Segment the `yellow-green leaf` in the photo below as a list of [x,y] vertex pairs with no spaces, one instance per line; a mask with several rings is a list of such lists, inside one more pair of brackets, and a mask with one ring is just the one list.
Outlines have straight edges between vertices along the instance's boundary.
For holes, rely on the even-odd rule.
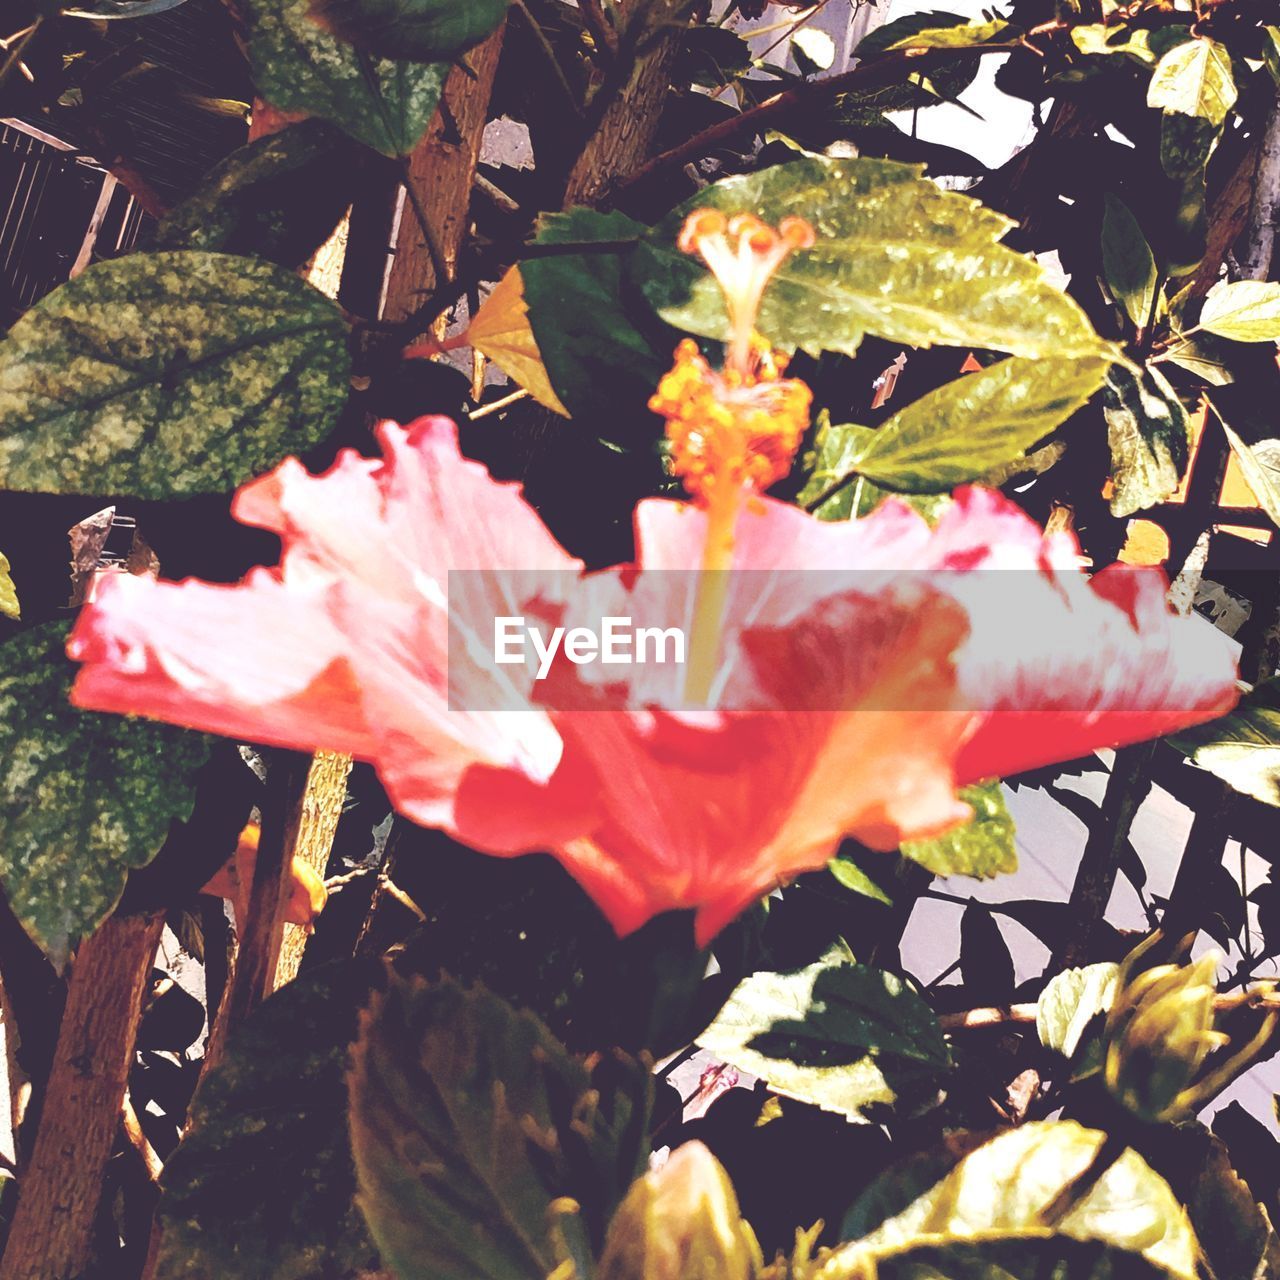
[[1074,1057],[1086,1030],[1095,1018],[1109,1010],[1114,1000],[1119,980],[1119,965],[1113,962],[1103,962],[1079,968],[1071,968],[1057,975],[1047,984],[1038,1001],[1036,1022],[1038,1035],[1042,1044],[1069,1059]]
[[903,855],[939,876],[961,875],[982,880],[1017,870],[1017,855],[1014,822],[1007,809],[1001,785],[997,780],[962,788],[959,796],[974,809],[974,817],[967,823],[933,839],[906,843],[900,848]]
[[1218,284],[1206,296],[1198,324],[1199,328],[1228,339],[1247,342],[1280,341],[1280,282],[1240,281]]
[[806,156],[759,172],[723,180],[708,187],[653,228],[631,256],[633,279],[664,320],[693,333],[724,341],[730,332],[720,289],[702,263],[679,251],[675,240],[689,211],[710,206],[728,213],[751,212],[773,225],[799,212],[813,224],[818,236],[812,249],[791,254],[774,276],[762,303],[756,328],[773,343],[817,354],[824,350],[854,353],[865,333],[920,347],[938,344],[996,350],[1034,358],[1095,355],[1107,349],[1075,302],[1050,281],[1040,263],[998,243],[1013,223],[967,196],[943,190],[923,176],[919,167],[878,160]]
[[913,402],[864,439],[862,449],[849,461],[852,469],[887,488],[909,492],[940,492],[981,477],[1002,464],[1015,459],[1082,407],[1103,382],[1108,362],[1097,355],[1077,358],[1009,359],[953,381]]
[[1271,805],[1280,807],[1280,681],[1273,679],[1257,685],[1228,715],[1188,730],[1170,739],[1173,746],[1188,756],[1195,764],[1220,778],[1236,790]]
[[10,572],[10,566],[6,557],[0,553],[0,614],[16,620],[20,617],[20,606],[15,587]]
[[1230,54],[1224,46],[1208,37],[1199,37],[1178,45],[1166,52],[1157,65],[1148,88],[1147,105],[1169,112],[1200,117],[1216,125],[1221,124],[1238,97],[1232,71]]
[[841,1246],[816,1274],[820,1277],[852,1274],[850,1263],[861,1262],[870,1275],[881,1262],[927,1247],[967,1242],[1046,1238],[1055,1233],[1080,1241],[1092,1241],[1133,1252],[1183,1280],[1195,1279],[1198,1249],[1187,1215],[1166,1182],[1133,1150],[1126,1150],[1076,1202],[1051,1231],[1040,1215],[1072,1180],[1087,1171],[1105,1140],[1103,1134],[1070,1121],[1031,1122],[1001,1134],[965,1157],[946,1177],[860,1241]]
[[1222,423],[1230,444],[1236,455],[1246,482],[1261,506],[1275,523],[1280,527],[1280,440],[1270,439],[1247,445],[1230,427]]
[[551,384],[528,317],[520,269],[517,264],[509,269],[487,297],[468,327],[467,336],[472,346],[488,357],[541,404],[557,413],[568,416],[568,411],[560,401]]
[[987,43],[1010,30],[1010,24],[1002,19],[956,25],[923,29],[888,46],[889,51],[910,48],[937,49],[964,48]]

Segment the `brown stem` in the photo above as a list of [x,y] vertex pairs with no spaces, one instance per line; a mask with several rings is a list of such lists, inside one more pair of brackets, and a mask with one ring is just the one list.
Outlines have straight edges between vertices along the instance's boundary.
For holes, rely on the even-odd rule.
[[[452,277],[467,230],[469,201],[505,30],[501,27],[467,55],[472,75],[456,67],[445,82],[442,104],[425,138],[408,158],[405,183],[416,205],[401,218],[383,309],[384,319],[400,320],[414,312],[425,295],[449,282],[440,275]],[[434,253],[421,224],[431,229]]]
[[19,1199],[0,1271],[7,1280],[60,1280],[83,1273],[88,1264],[104,1171],[117,1135],[146,987],[163,925],[162,912],[143,915],[113,915],[82,945],[74,960],[63,1018],[34,1149],[19,1187]]
[[983,45],[960,49],[938,50],[906,50],[886,55],[835,76],[807,82],[777,94],[754,107],[713,125],[640,166],[617,183],[616,194],[621,194],[668,170],[681,167],[714,149],[759,131],[765,126],[775,124],[792,112],[841,93],[862,92],[892,84],[908,72],[920,73],[945,58],[977,56],[993,52],[1008,52],[1010,45]]
[[1268,112],[1262,135],[1254,178],[1254,194],[1251,207],[1247,237],[1240,260],[1242,279],[1264,281],[1270,278],[1275,241],[1280,221],[1280,88],[1276,89]]

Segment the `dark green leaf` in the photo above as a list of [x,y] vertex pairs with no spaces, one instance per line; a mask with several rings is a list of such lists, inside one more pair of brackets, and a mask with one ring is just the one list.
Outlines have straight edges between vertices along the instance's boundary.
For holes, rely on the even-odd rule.
[[898,977],[878,969],[837,959],[823,961],[789,973],[757,972],[741,982],[709,1028],[698,1037],[698,1043],[717,1056],[764,1079],[774,1091],[859,1119],[865,1108],[877,1103],[890,1104],[900,1098],[916,1100],[934,1088],[951,1063],[939,1025],[928,1005]]
[[1173,215],[1175,238],[1167,247],[1165,267],[1170,275],[1176,276],[1188,273],[1198,264],[1205,251],[1206,222],[1205,203],[1205,181],[1206,167],[1221,135],[1221,128],[1200,117],[1166,112],[1161,120],[1160,157],[1163,170],[1177,184],[1176,205]]
[[992,469],[1019,456],[1076,412],[1100,386],[1107,370],[1107,360],[1097,357],[1056,359],[1008,359],[955,380],[911,403],[864,440],[862,451],[851,459],[852,469],[887,488],[912,492],[943,492],[985,476]]
[[386,59],[408,59],[420,62],[450,62],[497,29],[511,0],[310,0],[314,19],[340,39]]
[[676,239],[685,218],[693,208],[714,207],[727,213],[752,212],[773,225],[798,211],[814,225],[818,240],[812,249],[792,254],[776,273],[762,303],[757,329],[776,344],[817,354],[824,350],[853,353],[866,333],[917,346],[939,344],[990,349],[1033,357],[1095,357],[1105,349],[1076,303],[1050,283],[1039,263],[997,243],[1012,223],[970,198],[938,188],[916,167],[880,160],[809,157],[713,184],[658,224],[632,256],[632,272],[646,298],[670,324],[719,341],[728,338],[728,323],[719,287],[700,262],[678,251]]
[[1111,458],[1113,490],[1110,500],[1111,515],[1122,518],[1162,502],[1176,490],[1187,464],[1189,447],[1189,419],[1175,391],[1157,370],[1147,367],[1140,382],[1128,365],[1113,364],[1107,374],[1101,397]]
[[157,499],[226,490],[325,437],[347,396],[349,371],[345,324],[336,306],[290,271],[262,261],[200,251],[132,255],[94,266],[38,303],[13,326],[0,349],[0,483],[12,489],[59,493],[114,493]]
[[1166,112],[1199,117],[1216,126],[1221,124],[1236,100],[1237,94],[1228,49],[1204,35],[1194,39],[1177,45],[1164,54],[1155,68],[1148,90],[1147,104]]
[[320,27],[312,17],[309,0],[247,0],[250,23],[249,51],[257,89],[268,102],[281,110],[318,116],[336,123],[357,140],[388,156],[407,155],[424,135],[436,109],[449,66],[440,62],[424,64],[376,58],[339,40]]
[[276,133],[255,140],[228,155],[205,176],[198,190],[161,221],[152,246],[157,249],[191,249],[261,257],[293,268],[301,265],[329,236],[351,204],[359,170],[357,148],[345,134],[328,122],[312,119],[293,124]]
[[1225,781],[1236,790],[1271,805],[1280,806],[1280,682],[1274,679],[1262,683],[1244,697],[1232,712],[1221,718],[1185,731],[1170,739],[1173,746],[1190,757],[1195,764]]
[[351,1136],[360,1187],[360,1204],[384,1262],[402,1280],[543,1280],[556,1264],[551,1203],[564,1196],[576,1200],[598,1244],[609,1215],[644,1164],[650,1084],[644,1068],[607,1059],[592,1077],[535,1018],[480,988],[393,978],[386,994],[377,996],[364,1017],[350,1080]]
[[1105,278],[1112,295],[1124,308],[1135,328],[1146,329],[1153,317],[1153,305],[1157,291],[1158,275],[1152,252],[1139,224],[1128,206],[1108,191],[1104,197],[1104,213],[1102,226],[1101,247]]
[[982,880],[1017,870],[1017,853],[1014,822],[1007,809],[1001,785],[997,780],[963,788],[960,797],[972,806],[975,815],[971,821],[931,840],[908,842],[901,847],[902,854],[940,876],[962,875]]
[[1008,945],[999,926],[985,904],[970,901],[961,917],[960,971],[965,984],[980,1002],[994,1004],[1005,1003],[1011,998],[1015,983],[1015,969]]
[[92,932],[119,900],[129,870],[149,863],[164,841],[172,821],[189,815],[194,798],[193,777],[208,756],[209,738],[163,724],[81,711],[67,701],[76,667],[65,657],[66,625],[47,624],[22,633],[5,643],[0,664],[0,879],[8,903],[25,928],[58,965],[78,939]]
[[165,1167],[157,1280],[309,1280],[319,1276],[344,1278],[378,1270],[377,1256],[354,1201],[356,1180],[347,1131],[345,1079],[349,1046],[357,1031],[357,1014],[381,973],[380,963],[341,963],[325,966],[290,983],[260,1007],[229,1040],[224,1057],[202,1080],[186,1137]]
[[[597,433],[610,439],[610,424],[627,408],[641,412],[671,360],[671,351],[659,348],[631,322],[626,312],[623,261],[617,253],[583,253],[533,258],[520,263],[529,320],[553,388],[572,415],[591,425]],[[620,213],[601,214],[585,209],[572,209],[564,213],[544,215],[539,221],[537,244],[548,244],[623,240],[640,235],[644,226]]]
[[[976,59],[961,56],[946,62],[931,60],[929,79],[932,91],[921,86],[919,75],[905,75],[902,83],[858,95],[848,95],[850,108],[858,103],[877,112],[924,108],[957,97],[972,83],[979,67]],[[944,11],[921,11],[893,19],[867,33],[858,44],[856,54],[861,63],[872,59],[920,32],[949,27],[965,27],[970,20],[965,16]]]
[[90,3],[60,10],[63,16],[99,20],[128,19],[148,16],[169,11],[182,5],[187,0],[91,0]]

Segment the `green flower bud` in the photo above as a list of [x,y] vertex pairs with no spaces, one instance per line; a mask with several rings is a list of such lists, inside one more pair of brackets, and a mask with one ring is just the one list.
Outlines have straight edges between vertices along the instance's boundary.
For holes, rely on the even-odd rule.
[[1214,1030],[1218,955],[1212,953],[1189,965],[1163,965],[1132,976],[1122,971],[1122,984],[1107,1020],[1105,1082],[1110,1093],[1132,1114],[1145,1121],[1164,1121],[1187,1113],[1194,1101],[1191,1085],[1209,1053],[1228,1042],[1228,1037]]
[[674,1150],[665,1164],[635,1181],[610,1223],[596,1280],[754,1280],[761,1268],[761,1256],[754,1234],[740,1215],[737,1198],[727,1172],[701,1142],[689,1142]]

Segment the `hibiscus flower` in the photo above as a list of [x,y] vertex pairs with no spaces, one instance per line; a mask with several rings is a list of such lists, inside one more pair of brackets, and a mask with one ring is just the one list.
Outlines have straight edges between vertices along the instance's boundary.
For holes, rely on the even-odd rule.
[[[399,812],[493,854],[554,853],[623,933],[668,909],[694,909],[702,942],[772,886],[824,864],[847,835],[882,850],[940,833],[971,816],[955,792],[966,783],[1165,733],[1225,712],[1236,698],[1234,662],[1225,640],[1204,621],[1170,613],[1160,572],[1116,567],[1086,579],[1072,537],[1047,537],[1016,505],[990,490],[962,489],[935,527],[894,499],[863,519],[830,524],[761,494],[788,470],[808,420],[808,392],[751,330],[763,285],[781,257],[811,241],[803,223],[772,231],[753,219],[701,214],[691,221],[684,241],[721,276],[735,330],[724,369],[714,371],[689,343],[654,397],[692,501],[647,500],[636,509],[636,564],[590,576],[555,541],[517,491],[460,455],[454,425],[441,417],[379,426],[380,460],[345,452],[325,476],[311,476],[293,459],[238,492],[235,516],[281,535],[282,561],[233,587],[108,575],[74,628],[69,653],[84,664],[72,697],[82,707],[144,715],[291,749],[344,751],[373,762]],[[467,650],[484,628],[457,629],[455,621],[539,612],[551,618],[623,598],[689,621],[689,657],[675,690],[644,667],[611,684],[561,662],[544,685]]]

